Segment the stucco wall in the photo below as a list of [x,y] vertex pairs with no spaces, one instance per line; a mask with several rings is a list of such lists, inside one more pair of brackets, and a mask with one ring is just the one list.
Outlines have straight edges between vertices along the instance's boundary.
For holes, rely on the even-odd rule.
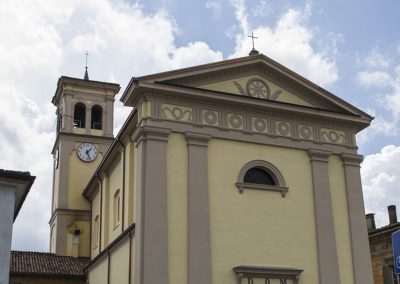
[[123,242],[110,252],[110,283],[121,284],[128,284],[129,278],[129,238],[126,238]]
[[[129,235],[125,237],[117,244],[109,250],[94,264],[88,269],[88,275],[89,283],[102,284],[102,283],[121,284],[129,284],[129,273],[131,273],[131,283],[133,283],[134,269],[134,234],[132,234],[130,239]],[[131,248],[129,247],[131,244]]]
[[[94,197],[92,201],[91,223],[91,229],[92,231],[91,236],[92,240],[91,245],[91,256],[92,260],[99,252],[100,234],[101,225],[100,227],[100,224],[101,220],[100,211],[100,189],[99,185],[96,191]],[[98,215],[98,228],[94,227],[96,223],[95,220]],[[98,234],[98,236],[96,236],[96,231]]]
[[103,158],[102,154],[99,150],[99,145],[95,145],[98,150],[98,157],[93,161],[89,163],[81,161],[78,157],[76,152],[78,147],[82,143],[76,143],[75,148],[70,154],[69,159],[69,173],[68,196],[68,209],[90,210],[90,204],[86,201],[82,195],[82,192],[85,187],[96,169]]
[[108,282],[108,258],[109,257],[105,256],[100,260],[93,266],[89,269],[88,273],[88,277],[89,283],[98,284],[107,284]]
[[[309,155],[304,151],[213,139],[209,143],[208,155],[209,161],[209,182],[213,283],[234,283],[236,278],[231,268],[241,265],[255,265],[289,267],[304,269],[301,278],[301,283],[318,283],[318,275],[317,252],[312,183]],[[284,199],[280,193],[254,190],[245,190],[243,194],[239,193],[235,185],[240,170],[247,162],[258,159],[267,161],[276,166],[282,174],[289,189],[288,193]]]
[[[122,189],[123,191],[122,184],[122,165],[121,152],[114,162],[109,171],[109,183],[105,190],[108,200],[108,214],[106,218],[108,218],[108,243],[111,243],[122,231],[122,206],[123,196]],[[119,192],[119,220],[117,223],[115,220],[117,212],[116,211],[116,205],[114,201],[114,197],[118,190]]]

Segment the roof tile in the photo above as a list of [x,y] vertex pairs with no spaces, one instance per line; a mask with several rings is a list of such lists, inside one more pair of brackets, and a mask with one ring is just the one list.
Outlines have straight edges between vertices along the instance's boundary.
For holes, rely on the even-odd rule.
[[30,274],[54,276],[83,277],[85,277],[84,268],[90,262],[90,258],[86,257],[80,257],[76,258],[69,256],[59,256],[51,253],[37,252],[13,251],[11,253],[10,270],[10,274]]

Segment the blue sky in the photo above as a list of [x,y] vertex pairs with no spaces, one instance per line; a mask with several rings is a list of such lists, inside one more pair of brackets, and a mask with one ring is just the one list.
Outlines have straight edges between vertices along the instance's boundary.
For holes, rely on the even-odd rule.
[[[0,2],[0,84],[0,149],[2,156],[0,168],[29,171],[38,177],[14,226],[13,250],[48,250],[52,166],[51,150],[55,136],[55,109],[50,102],[55,90],[58,78],[62,75],[83,77],[85,60],[84,53],[89,50],[89,74],[91,79],[120,83],[123,90],[131,77],[247,55],[251,47],[251,41],[247,36],[253,31],[257,37],[256,48],[261,52],[376,117],[370,128],[358,135],[359,152],[365,156],[362,168],[362,174],[366,211],[376,213],[377,225],[387,225],[386,207],[391,204],[400,205],[400,84],[400,38],[399,21],[400,2],[396,1],[273,1],[217,0],[195,1],[169,0],[158,1],[88,0],[55,1],[37,0],[27,1],[18,0]],[[115,132],[121,126],[129,110],[116,101],[115,120]]]

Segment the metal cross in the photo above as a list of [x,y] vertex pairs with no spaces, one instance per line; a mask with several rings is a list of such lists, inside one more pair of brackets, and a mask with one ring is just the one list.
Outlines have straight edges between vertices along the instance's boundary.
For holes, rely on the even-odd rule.
[[87,69],[88,56],[90,55],[87,50],[85,54],[86,58],[86,64],[85,68]]
[[251,35],[252,36],[248,35],[250,36],[247,36],[252,38],[252,41],[253,49],[255,49],[254,43],[254,39],[258,39],[258,37],[256,37],[253,35],[253,31]]

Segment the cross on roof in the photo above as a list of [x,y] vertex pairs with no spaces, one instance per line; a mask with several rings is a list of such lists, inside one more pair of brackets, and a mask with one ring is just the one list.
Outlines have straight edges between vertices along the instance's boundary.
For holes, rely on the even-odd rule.
[[90,55],[87,50],[85,54],[86,58],[86,64],[85,68],[87,69],[88,56]]
[[88,71],[87,72],[88,66],[87,67],[88,56],[90,55],[87,50],[85,54],[86,58],[86,64],[85,69],[84,80],[89,80]]
[[255,49],[254,40],[254,39],[258,39],[258,37],[256,37],[253,35],[253,31],[252,34],[247,37],[251,37],[252,38],[252,42],[253,50]]

